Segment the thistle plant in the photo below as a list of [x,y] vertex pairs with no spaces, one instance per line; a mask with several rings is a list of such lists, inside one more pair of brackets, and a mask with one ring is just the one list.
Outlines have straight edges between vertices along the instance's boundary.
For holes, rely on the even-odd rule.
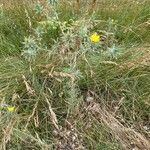
[[38,45],[36,41],[33,37],[29,36],[29,37],[24,39],[23,46],[24,44],[22,55],[26,57],[25,58],[29,61],[34,60],[37,54],[39,49]]
[[[76,108],[81,100],[79,92],[78,82],[82,79],[82,71],[80,67],[83,64],[79,64],[84,60],[89,67],[91,65],[87,62],[90,60],[96,60],[101,61],[105,59],[112,59],[118,57],[117,53],[117,49],[115,45],[115,30],[113,27],[113,23],[108,21],[107,27],[108,31],[97,29],[94,28],[98,23],[98,21],[94,19],[93,14],[89,19],[83,18],[78,20],[74,20],[62,21],[59,17],[56,7],[57,7],[56,2],[52,1],[48,2],[48,7],[50,7],[45,14],[44,19],[37,23],[37,27],[33,31],[35,32],[30,36],[24,40],[23,54],[28,61],[32,61],[39,57],[38,53],[44,53],[46,57],[46,62],[50,62],[50,67],[46,67],[46,69],[41,71],[47,74],[51,78],[48,80],[54,80],[63,87],[59,93],[63,93],[65,96],[63,97],[65,102],[67,106],[67,113],[73,113]],[[106,36],[106,39],[103,40],[103,36]],[[55,33],[55,38],[53,37],[53,33]],[[52,90],[52,94],[53,93],[57,92]],[[41,14],[43,12],[37,11]]]
[[44,8],[43,7],[39,2],[35,5],[34,11],[35,9],[36,14],[41,14],[42,13]]

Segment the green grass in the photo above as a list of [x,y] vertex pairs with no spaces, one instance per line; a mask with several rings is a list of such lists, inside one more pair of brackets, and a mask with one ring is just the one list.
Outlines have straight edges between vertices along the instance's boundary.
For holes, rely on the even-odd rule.
[[[150,52],[149,41],[150,35],[149,24],[150,18],[149,1],[147,0],[138,2],[129,0],[116,1],[105,0],[99,1],[93,10],[90,4],[80,4],[80,9],[78,9],[75,1],[71,2],[65,1],[58,4],[56,8],[59,19],[53,18],[53,13],[52,8],[43,2],[43,10],[37,13],[37,3],[33,3],[28,1],[23,2],[18,0],[12,1],[0,1],[4,4],[0,8],[0,149],[17,150],[44,150],[57,149],[60,145],[66,149],[76,143],[70,140],[75,139],[78,146],[75,148],[69,148],[73,150],[80,146],[90,150],[117,150],[138,148],[139,149],[149,149],[148,145],[149,129],[148,130],[150,115],[150,58],[149,56]],[[88,38],[92,32],[96,32],[106,38],[100,47],[90,43]],[[9,106],[15,106],[15,112],[9,112],[6,107]],[[145,147],[140,145],[140,141],[144,143]],[[133,138],[132,130],[136,136]],[[36,33],[37,29],[42,32]],[[126,142],[128,136],[129,142]],[[82,45],[82,48],[77,47]],[[112,51],[114,47],[115,52]],[[117,126],[118,130],[114,127]]]

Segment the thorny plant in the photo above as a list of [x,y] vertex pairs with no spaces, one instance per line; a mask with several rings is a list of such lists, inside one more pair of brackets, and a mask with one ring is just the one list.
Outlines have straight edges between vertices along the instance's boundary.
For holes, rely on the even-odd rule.
[[[115,109],[113,105],[118,104],[118,108],[116,107],[115,113],[117,114],[119,109],[128,111],[122,105],[124,101],[126,93],[132,96],[132,89],[130,92],[130,86],[135,87],[137,83],[132,82],[137,78],[147,77],[147,73],[143,68],[145,75],[132,76],[132,72],[139,67],[132,64],[122,63],[118,64],[117,61],[123,56],[123,52],[118,43],[116,35],[118,26],[116,21],[112,19],[105,21],[96,19],[94,11],[90,17],[85,16],[79,19],[69,19],[62,22],[57,6],[59,1],[53,0],[49,0],[44,6],[38,3],[34,9],[39,19],[36,25],[33,29],[28,14],[26,14],[29,22],[30,32],[29,36],[24,38],[21,60],[17,61],[15,65],[11,63],[17,58],[4,61],[6,64],[0,66],[4,72],[0,77],[3,89],[0,92],[9,91],[1,102],[2,107],[1,120],[4,124],[8,124],[6,127],[2,124],[2,133],[0,134],[2,141],[2,148],[6,149],[7,144],[13,146],[14,142],[10,140],[12,135],[14,141],[19,141],[22,149],[28,149],[28,146],[36,145],[39,149],[48,150],[52,148],[63,149],[71,148],[74,149],[86,149],[86,144],[90,147],[95,147],[93,138],[102,143],[103,133],[96,131],[106,126],[111,130],[113,135],[118,137],[121,142],[127,144],[127,141],[122,139],[122,133],[124,128],[117,119],[111,116],[115,115],[106,111],[110,109],[106,107],[107,103],[111,105],[111,110]],[[111,144],[112,149],[119,149],[118,146]],[[90,88],[99,93],[97,98],[96,93],[89,91]],[[112,135],[108,133],[110,141],[117,142],[112,140]],[[103,22],[106,28],[102,29],[100,25]],[[118,125],[119,132],[117,135],[118,130],[113,127]],[[7,66],[12,76],[7,73]],[[94,101],[95,97],[97,102],[102,104],[101,106]],[[2,103],[7,99],[9,104]],[[97,148],[104,148],[101,144]],[[141,83],[142,86],[149,86]],[[132,106],[135,107],[135,100]],[[5,85],[6,81],[10,83]],[[137,112],[132,114],[136,116]],[[137,142],[139,138],[133,141]],[[19,147],[17,142],[15,146]],[[114,85],[116,89],[112,89]],[[13,98],[8,99],[12,95]],[[68,123],[70,127],[66,127]],[[128,140],[128,132],[126,136]],[[130,141],[134,137],[131,136]],[[128,73],[128,68],[131,69]],[[104,125],[99,122],[104,122]],[[96,138],[95,132],[98,136]],[[86,128],[88,132],[86,133]]]
[[[78,96],[78,83],[77,85],[78,79],[82,79],[82,75],[78,66],[80,60],[83,59],[88,63],[87,59],[88,55],[95,57],[95,55],[101,55],[102,61],[106,60],[110,60],[116,58],[119,53],[116,45],[117,43],[115,39],[115,24],[113,20],[109,20],[108,23],[107,31],[102,30],[98,29],[96,30],[94,29],[98,23],[98,21],[94,19],[94,13],[90,19],[82,18],[84,19],[75,20],[61,21],[58,14],[56,7],[56,3],[52,2],[52,6],[51,3],[46,4],[51,8],[45,11],[45,19],[39,22],[37,27],[33,30],[34,32],[32,35],[25,39],[24,43],[23,54],[27,59],[30,63],[35,60],[40,54],[45,53],[47,57],[46,59],[56,63],[51,65],[40,72],[48,75],[49,77],[54,78],[59,82],[63,83],[64,91],[69,91],[64,94],[68,97],[66,102],[68,103],[69,111],[72,110],[75,105],[78,105],[77,99],[81,99]],[[53,39],[53,36],[49,35],[49,44],[45,43],[43,39],[46,34],[50,34],[53,32],[58,32],[57,37]],[[37,11],[39,12],[39,7],[42,8],[38,3]],[[51,31],[51,33],[48,32]]]

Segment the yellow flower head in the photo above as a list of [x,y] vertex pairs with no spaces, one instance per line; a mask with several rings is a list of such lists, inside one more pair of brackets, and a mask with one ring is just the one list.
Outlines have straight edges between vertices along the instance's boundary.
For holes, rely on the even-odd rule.
[[98,43],[100,41],[100,37],[96,32],[94,33],[90,36],[90,38],[91,42]]
[[9,112],[14,112],[15,111],[15,107],[13,106],[7,106],[8,113]]

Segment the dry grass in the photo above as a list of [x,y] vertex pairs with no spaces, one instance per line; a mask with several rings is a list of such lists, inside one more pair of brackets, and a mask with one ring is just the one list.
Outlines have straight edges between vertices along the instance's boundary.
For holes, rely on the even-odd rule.
[[99,120],[103,120],[101,121],[109,128],[116,139],[119,140],[125,150],[130,149],[142,150],[146,150],[150,149],[150,144],[149,139],[148,139],[143,135],[133,129],[126,127],[115,118],[114,113],[109,111],[109,109],[105,108],[106,109],[101,108],[99,104],[97,103],[93,103],[92,105],[88,107],[88,110],[92,112],[95,117]]
[[[34,12],[35,8],[30,7],[38,3],[33,0],[0,0],[0,4],[3,4],[5,16],[0,21],[0,104],[0,149],[5,150],[9,149],[14,150],[29,150],[33,149],[38,150],[48,150],[52,149],[61,150],[107,150],[150,150],[149,114],[150,109],[150,79],[149,68],[150,64],[149,25],[149,11],[148,7],[149,0],[141,1],[121,0],[100,0],[82,1],[76,0],[68,1],[64,0],[60,2],[58,8],[60,21],[64,26],[64,22],[70,22],[71,19],[76,21],[74,27],[72,23],[71,33],[71,38],[76,39],[70,49],[71,42],[67,43],[70,39],[63,41],[65,37],[51,28],[47,30],[47,34],[42,37],[41,43],[37,43],[41,48],[42,52],[37,54],[34,61],[26,60],[22,52],[24,48],[23,43],[24,38],[29,36],[38,42],[34,29],[39,25],[39,21],[46,21],[45,13],[51,10],[46,5],[44,0],[39,1],[44,7],[43,13],[39,14]],[[96,30],[101,33],[106,32],[115,32],[115,38],[114,42],[122,53],[113,58],[102,56],[94,51],[78,51],[81,45],[81,41],[77,33],[80,23],[82,24],[81,28],[88,26],[95,26],[90,33]],[[12,114],[5,109],[6,105],[14,105],[16,108]],[[104,36],[104,46],[109,38]],[[95,21],[90,25],[91,20]],[[109,20],[113,20],[112,25]],[[53,42],[54,38],[57,42]]]

